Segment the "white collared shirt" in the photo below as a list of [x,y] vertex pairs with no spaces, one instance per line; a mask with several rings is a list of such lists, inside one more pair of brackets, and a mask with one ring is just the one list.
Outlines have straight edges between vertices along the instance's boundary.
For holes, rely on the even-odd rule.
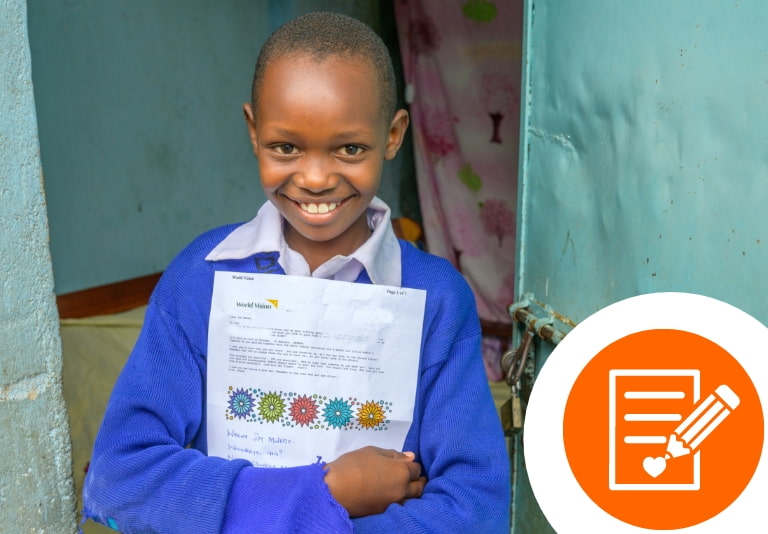
[[267,201],[259,210],[255,218],[235,229],[204,258],[209,261],[243,259],[261,252],[279,252],[279,262],[286,274],[293,275],[354,282],[364,268],[373,283],[401,287],[401,269],[400,246],[391,225],[391,210],[379,197],[374,197],[367,210],[368,225],[373,230],[371,237],[349,256],[334,256],[318,267],[314,272],[310,272],[309,265],[301,254],[289,248],[283,233],[283,217],[271,202]]

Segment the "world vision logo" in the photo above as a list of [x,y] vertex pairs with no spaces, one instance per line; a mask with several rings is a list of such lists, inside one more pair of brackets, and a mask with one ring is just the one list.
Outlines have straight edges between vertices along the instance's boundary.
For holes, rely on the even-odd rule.
[[768,364],[762,351],[768,341],[768,329],[758,321],[730,305],[703,296],[679,293],[659,293],[630,298],[597,312],[573,329],[549,356],[537,378],[529,402],[524,431],[525,458],[532,487],[543,512],[558,534],[604,531],[615,534],[686,529],[685,533],[755,532],[768,486],[768,473],[760,461],[765,445],[764,411],[760,391],[768,392]]
[[264,299],[268,304],[261,302],[236,302],[236,306],[242,308],[249,308],[266,309],[264,310],[278,309],[279,299]]

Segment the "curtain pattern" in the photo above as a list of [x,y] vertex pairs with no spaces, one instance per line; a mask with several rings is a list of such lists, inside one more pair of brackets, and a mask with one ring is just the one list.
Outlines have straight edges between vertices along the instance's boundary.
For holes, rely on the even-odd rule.
[[[410,105],[420,206],[427,248],[431,252],[449,259],[463,274],[473,288],[480,316],[485,322],[511,324],[507,308],[513,301],[522,37],[522,0],[396,0],[395,9],[406,84],[406,99]],[[486,369],[491,380],[501,379],[497,360],[504,341],[487,335],[484,341]]]

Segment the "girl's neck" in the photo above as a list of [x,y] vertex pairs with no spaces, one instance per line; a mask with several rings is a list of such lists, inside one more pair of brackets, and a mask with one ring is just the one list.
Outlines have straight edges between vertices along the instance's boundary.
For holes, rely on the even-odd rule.
[[319,266],[335,256],[349,256],[369,239],[372,232],[368,225],[367,215],[364,213],[354,224],[340,235],[330,240],[324,241],[316,241],[308,238],[295,231],[287,222],[284,226],[284,237],[289,247],[302,255],[309,266],[310,272],[314,272]]

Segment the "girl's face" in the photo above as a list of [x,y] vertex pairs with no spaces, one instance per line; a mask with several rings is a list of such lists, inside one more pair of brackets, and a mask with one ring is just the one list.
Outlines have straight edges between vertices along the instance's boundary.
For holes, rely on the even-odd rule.
[[312,269],[335,255],[349,255],[370,237],[365,211],[378,189],[384,160],[394,158],[401,144],[408,122],[407,112],[400,110],[391,122],[382,116],[376,74],[369,62],[344,57],[332,56],[320,62],[304,56],[292,56],[274,60],[266,69],[256,111],[247,103],[244,107],[254,151],[258,159],[261,183],[266,195],[287,221],[285,236],[290,247],[306,256]]

